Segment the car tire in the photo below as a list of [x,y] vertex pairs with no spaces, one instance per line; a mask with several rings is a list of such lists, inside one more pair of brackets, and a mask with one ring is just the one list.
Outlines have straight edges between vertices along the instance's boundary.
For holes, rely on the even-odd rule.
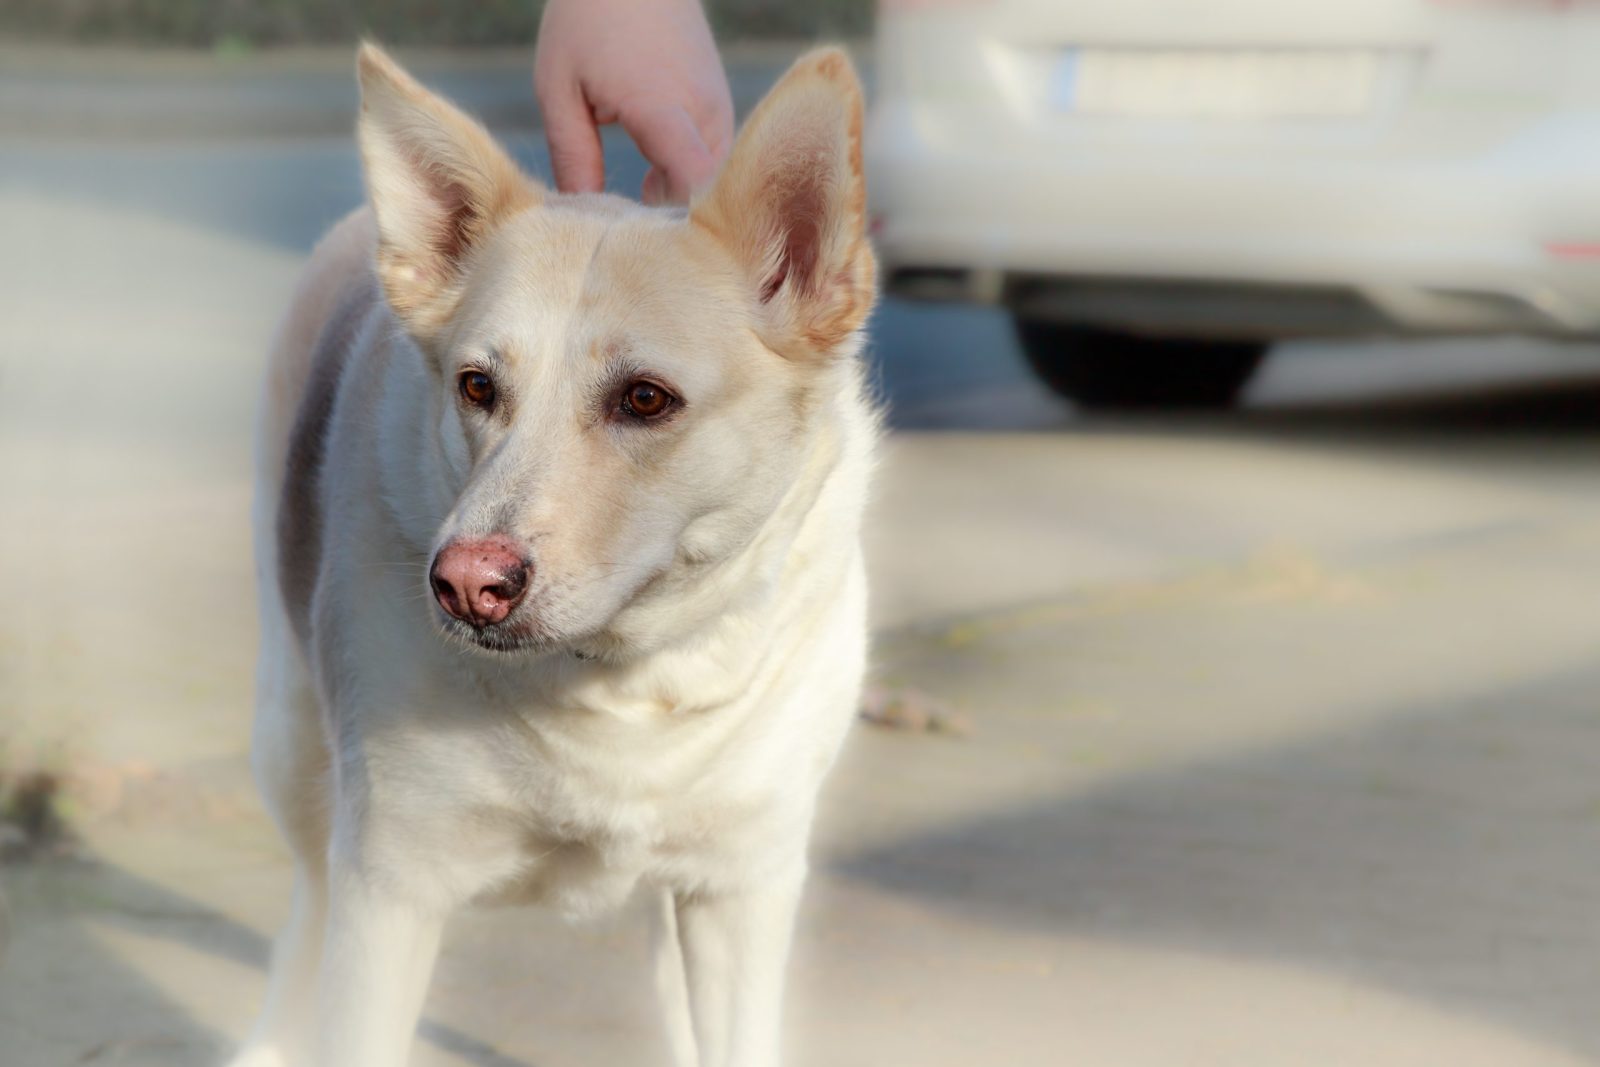
[[1223,408],[1233,405],[1269,350],[1266,342],[1144,337],[1017,316],[1014,320],[1018,337],[1031,368],[1051,390],[1083,407],[1094,409]]

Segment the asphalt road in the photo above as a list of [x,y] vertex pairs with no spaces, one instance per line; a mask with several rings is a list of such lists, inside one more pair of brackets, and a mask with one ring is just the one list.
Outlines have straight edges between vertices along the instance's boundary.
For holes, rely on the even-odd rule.
[[[1511,342],[1292,346],[1274,358],[1238,413],[1198,417],[1087,418],[1031,382],[997,313],[888,304],[876,316],[869,356],[894,420],[869,537],[879,678],[922,689],[969,717],[967,737],[859,730],[824,799],[813,886],[799,937],[790,1018],[797,1065],[1328,1064],[1536,1067],[1600,1063],[1600,718],[1594,714],[1600,622],[1600,357],[1594,349]],[[84,841],[77,855],[3,868],[18,921],[0,972],[0,1059],[7,1064],[213,1065],[248,1022],[288,883],[282,853],[252,797],[245,764],[253,627],[247,526],[249,426],[262,353],[305,248],[360,197],[355,157],[344,137],[12,140],[0,147],[0,584],[14,609],[0,618],[0,768],[32,761],[67,773]],[[419,1064],[484,1067],[658,1062],[638,915],[576,930],[533,912],[467,915],[452,930],[430,1001]],[[635,189],[643,168],[626,146],[612,142],[615,186]],[[537,141],[520,136],[518,154],[540,170]]]

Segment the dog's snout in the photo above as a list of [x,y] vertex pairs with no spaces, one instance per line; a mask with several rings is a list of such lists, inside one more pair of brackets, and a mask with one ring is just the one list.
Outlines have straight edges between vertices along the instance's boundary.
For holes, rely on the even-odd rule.
[[531,567],[523,551],[508,538],[496,536],[484,539],[453,541],[444,546],[435,557],[430,573],[431,585],[440,605],[454,618],[478,627],[488,626],[504,620],[520,602],[527,588]]

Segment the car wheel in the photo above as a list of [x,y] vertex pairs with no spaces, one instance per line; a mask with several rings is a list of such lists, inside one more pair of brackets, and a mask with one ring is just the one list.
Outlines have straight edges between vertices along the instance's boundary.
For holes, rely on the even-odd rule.
[[1150,338],[1017,316],[1014,325],[1031,369],[1056,393],[1088,408],[1222,408],[1232,405],[1265,356],[1269,346],[1267,342]]

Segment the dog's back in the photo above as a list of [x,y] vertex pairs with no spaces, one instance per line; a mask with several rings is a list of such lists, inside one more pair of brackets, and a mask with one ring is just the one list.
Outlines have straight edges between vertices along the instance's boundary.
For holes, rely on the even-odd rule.
[[302,783],[297,790],[279,790],[278,802],[268,806],[284,834],[297,847],[322,847],[327,826],[327,758],[314,686],[304,655],[309,602],[318,565],[321,527],[317,494],[335,388],[362,324],[383,312],[372,265],[376,233],[370,209],[362,208],[343,219],[318,243],[304,269],[269,355],[258,416],[253,518],[262,653],[257,672],[257,706],[281,709],[278,715],[257,715],[252,742],[252,767],[263,789],[292,777]]
[[[269,502],[275,511],[281,490],[292,434],[308,379],[317,360],[319,341],[333,342],[323,336],[336,312],[356,305],[369,314],[380,300],[371,269],[377,234],[370,209],[360,208],[343,219],[318,243],[303,271],[269,357],[261,408],[258,447],[257,489],[261,502]],[[342,345],[324,343],[322,347],[342,351]]]

